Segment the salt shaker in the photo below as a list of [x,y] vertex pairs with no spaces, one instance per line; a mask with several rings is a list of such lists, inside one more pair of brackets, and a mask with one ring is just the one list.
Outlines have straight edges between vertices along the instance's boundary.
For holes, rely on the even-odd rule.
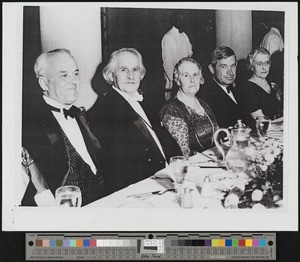
[[184,208],[191,208],[193,207],[192,198],[191,192],[190,188],[186,187],[188,188],[184,188],[183,197],[182,195],[181,202],[181,207]]
[[202,187],[201,196],[204,197],[211,197],[212,195],[212,188],[210,182],[209,177],[205,177],[203,186]]

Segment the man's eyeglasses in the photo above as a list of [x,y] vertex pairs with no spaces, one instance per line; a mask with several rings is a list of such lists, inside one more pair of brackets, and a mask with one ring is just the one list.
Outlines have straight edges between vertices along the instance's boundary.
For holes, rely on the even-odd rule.
[[255,61],[255,65],[256,65],[260,67],[264,67],[262,66],[268,67],[266,66],[271,66],[271,61],[262,62],[260,61]]

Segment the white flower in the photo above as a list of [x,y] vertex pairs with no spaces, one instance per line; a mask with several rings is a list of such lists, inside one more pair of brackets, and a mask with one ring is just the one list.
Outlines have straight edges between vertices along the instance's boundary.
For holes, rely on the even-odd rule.
[[268,153],[267,155],[266,153],[264,157],[267,162],[272,163],[274,162],[275,156],[274,154]]
[[259,201],[261,200],[263,196],[263,192],[261,190],[257,189],[255,189],[252,193],[251,197],[253,201]]
[[277,202],[280,198],[279,195],[274,195],[273,197],[273,201]]
[[265,164],[261,165],[260,166],[262,171],[266,171],[267,169],[267,165]]
[[265,154],[265,155],[272,154],[273,150],[271,147],[268,147],[264,150]]
[[274,155],[277,156],[281,153],[281,150],[278,148],[277,147],[274,151]]
[[257,203],[253,205],[252,208],[253,209],[258,209],[256,210],[265,209],[265,206],[260,203]]
[[237,206],[239,202],[239,197],[235,194],[229,194],[226,198],[224,202],[225,209],[226,208],[227,208],[231,206]]

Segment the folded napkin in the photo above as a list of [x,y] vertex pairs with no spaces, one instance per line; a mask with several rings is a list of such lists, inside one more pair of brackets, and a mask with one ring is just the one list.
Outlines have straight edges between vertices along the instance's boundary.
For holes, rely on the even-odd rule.
[[174,187],[174,181],[175,179],[171,169],[169,168],[171,167],[169,167],[162,169],[155,173],[151,178],[154,179],[154,180],[165,188],[168,189],[173,189]]

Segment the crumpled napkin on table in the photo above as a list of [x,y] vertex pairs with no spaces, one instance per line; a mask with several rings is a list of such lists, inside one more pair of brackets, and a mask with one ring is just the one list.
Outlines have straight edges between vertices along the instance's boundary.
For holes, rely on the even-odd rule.
[[174,181],[175,179],[173,174],[170,168],[171,167],[168,167],[161,170],[160,170],[154,174],[151,178],[155,180],[158,183],[167,189],[173,189],[174,187]]

